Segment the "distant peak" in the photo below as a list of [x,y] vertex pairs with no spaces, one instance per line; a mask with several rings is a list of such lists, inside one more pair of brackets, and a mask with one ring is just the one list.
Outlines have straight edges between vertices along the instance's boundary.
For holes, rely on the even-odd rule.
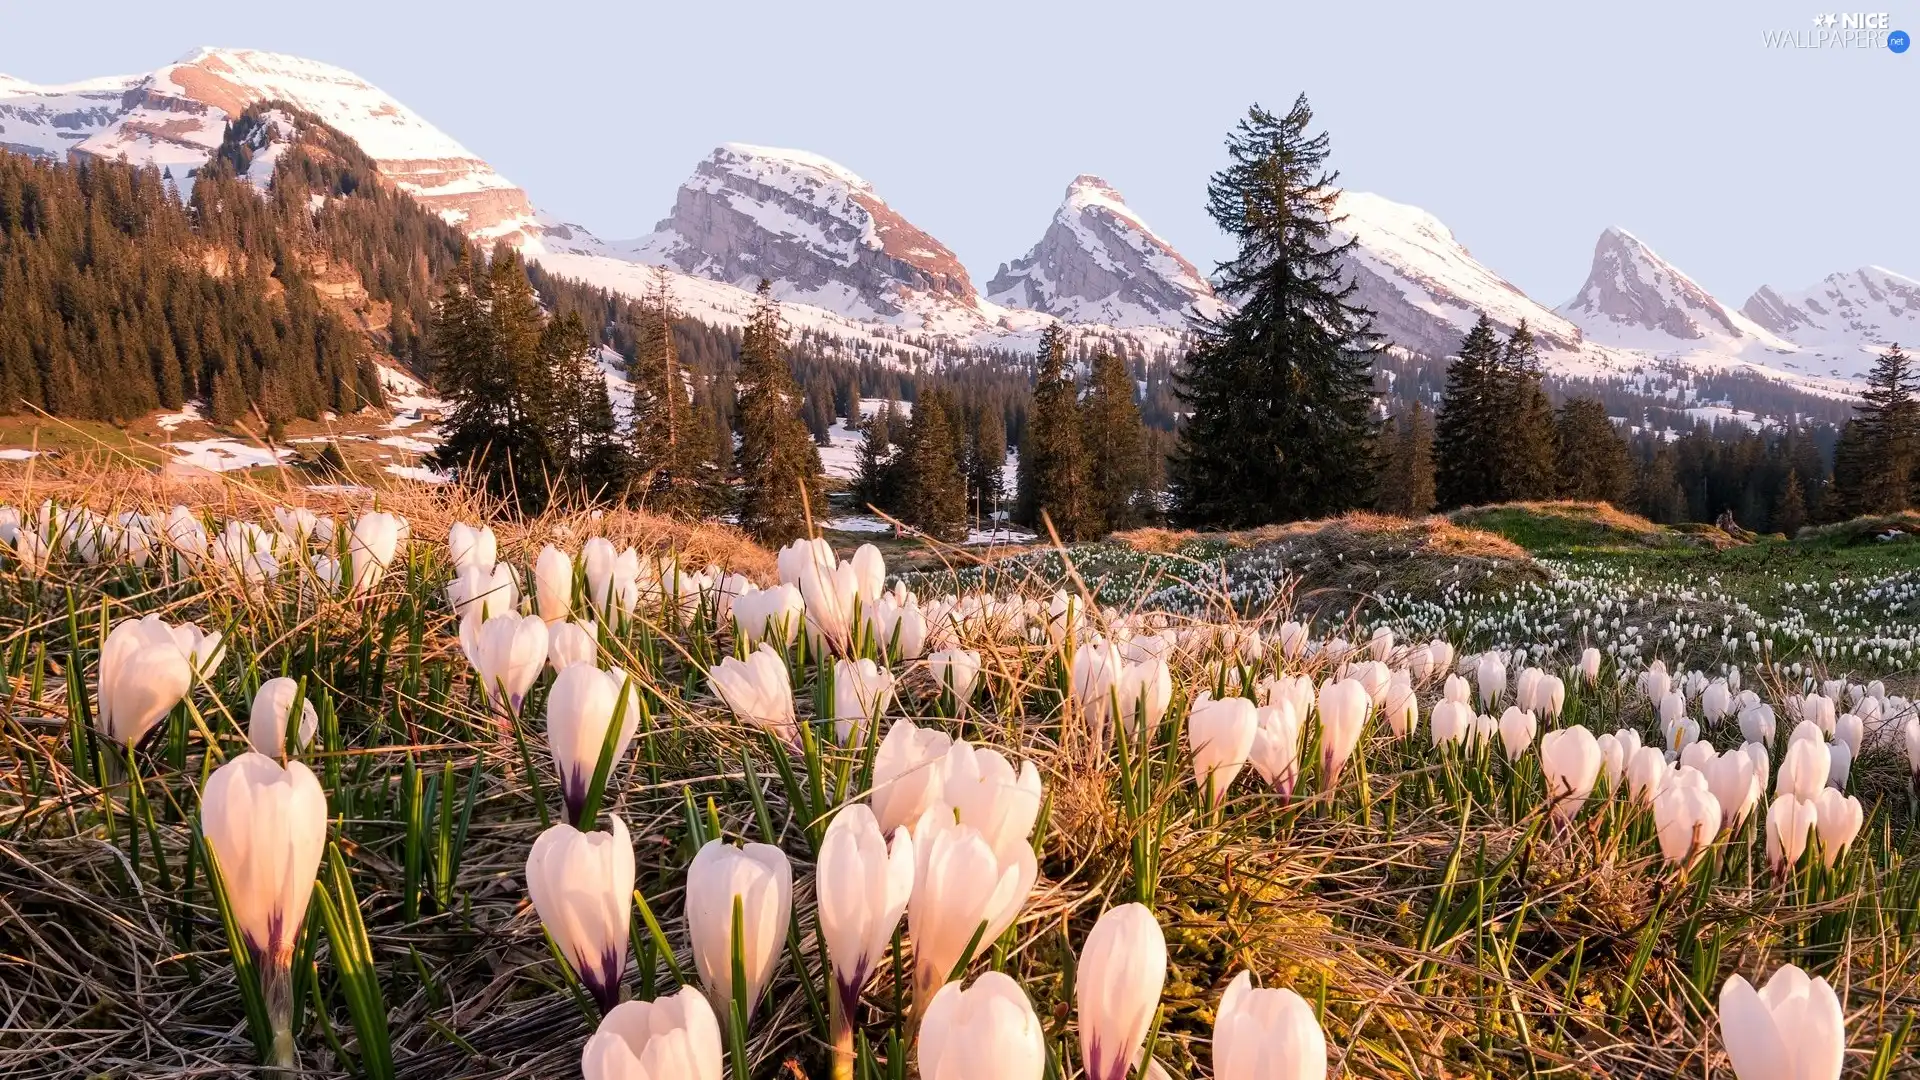
[[798,149],[772,147],[740,142],[728,142],[717,148],[711,156],[717,161],[730,157],[750,161],[776,163],[821,174],[848,185],[868,190],[872,186],[854,171],[825,156]]
[[1118,197],[1117,191],[1106,181],[1102,177],[1092,174],[1084,173],[1075,177],[1067,189],[1070,194],[1075,191],[1086,189],[1103,191]]

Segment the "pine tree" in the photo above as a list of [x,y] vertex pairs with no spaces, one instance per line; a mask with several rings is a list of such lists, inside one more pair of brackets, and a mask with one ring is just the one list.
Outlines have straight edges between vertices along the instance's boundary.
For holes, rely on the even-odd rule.
[[1143,524],[1153,508],[1145,450],[1145,427],[1135,400],[1135,383],[1124,359],[1102,349],[1091,359],[1087,391],[1080,407],[1088,480],[1086,526],[1089,536],[1130,528]]
[[1491,321],[1483,312],[1449,363],[1446,384],[1436,424],[1434,447],[1437,503],[1445,509],[1498,502],[1494,464],[1498,457],[1496,426],[1503,421],[1496,414],[1501,343]]
[[1803,488],[1797,470],[1789,469],[1781,485],[1771,516],[1772,530],[1785,534],[1789,538],[1793,538],[1807,522],[1808,516]]
[[633,455],[638,473],[632,488],[648,507],[662,513],[695,516],[713,512],[722,498],[718,487],[719,467],[712,455],[715,443],[707,427],[707,414],[697,407],[688,372],[679,359],[670,281],[664,271],[657,271],[645,302],[634,309],[634,355],[630,365],[633,385]]
[[1336,174],[1326,171],[1329,136],[1308,134],[1312,113],[1303,94],[1283,118],[1254,105],[1227,141],[1231,164],[1209,180],[1209,214],[1239,243],[1236,256],[1219,267],[1219,292],[1236,305],[1227,316],[1194,323],[1196,341],[1176,382],[1177,397],[1188,412],[1170,472],[1175,515],[1183,523],[1236,527],[1325,515],[1372,503],[1373,491],[1372,359],[1381,347],[1371,328],[1371,313],[1351,302],[1357,283],[1343,279],[1342,257],[1352,244],[1331,242]]
[[1018,465],[1018,520],[1037,529],[1043,528],[1043,515],[1064,543],[1080,539],[1088,513],[1089,490],[1076,387],[1067,359],[1065,333],[1057,323],[1043,330],[1037,356],[1036,380]]
[[1435,502],[1435,476],[1433,450],[1433,428],[1423,404],[1416,400],[1393,425],[1382,469],[1376,506],[1381,512],[1404,517],[1423,516],[1431,511]]
[[1839,516],[1894,513],[1914,504],[1916,466],[1920,464],[1920,396],[1910,358],[1896,344],[1880,355],[1867,378],[1867,387],[1836,448],[1832,501]]
[[782,544],[806,535],[810,515],[826,510],[818,450],[799,415],[800,393],[787,366],[785,336],[778,305],[770,296],[770,282],[762,279],[756,295],[756,308],[742,339],[738,376],[739,398],[736,414],[740,440],[735,456],[735,470],[739,483],[739,519],[741,526],[762,543]]
[[1606,502],[1618,507],[1628,507],[1634,480],[1632,459],[1628,446],[1610,419],[1602,402],[1592,398],[1572,398],[1563,404],[1556,423],[1558,451],[1557,469],[1560,496],[1571,499]]
[[836,419],[833,385],[824,371],[816,371],[806,388],[803,418],[817,446],[827,446],[830,441],[830,430]]
[[554,416],[550,435],[558,469],[572,489],[591,499],[600,499],[623,492],[633,469],[630,450],[620,437],[607,384],[597,357],[598,347],[577,312],[570,311],[548,321],[541,348],[554,375]]
[[917,397],[908,436],[902,452],[903,466],[900,516],[902,520],[938,540],[957,541],[965,536],[966,505],[964,484],[951,416],[958,414],[950,391],[938,388],[923,388]]
[[1688,505],[1686,494],[1680,485],[1676,471],[1673,451],[1670,445],[1662,443],[1640,469],[1636,479],[1634,498],[1638,511],[1651,521],[1663,524],[1673,524],[1687,519]]
[[1499,502],[1553,499],[1558,489],[1556,431],[1553,408],[1542,386],[1535,339],[1524,319],[1509,337],[1501,351],[1496,388],[1495,428],[1499,452],[1496,458],[1496,496]]

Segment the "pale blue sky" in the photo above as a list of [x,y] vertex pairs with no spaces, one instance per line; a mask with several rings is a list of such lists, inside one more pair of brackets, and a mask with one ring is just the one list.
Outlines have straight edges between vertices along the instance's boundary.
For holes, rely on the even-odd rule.
[[[1829,272],[1875,262],[1920,278],[1920,51],[1781,52],[1762,47],[1764,28],[1805,28],[1832,0],[1595,0],[1516,3],[769,3],[426,3],[96,2],[77,7],[9,0],[0,21],[0,72],[45,83],[155,68],[204,43],[290,52],[344,66],[385,89],[494,164],[546,209],[613,239],[648,232],[698,158],[723,140],[794,146],[830,156],[867,177],[895,208],[954,248],[980,282],[1036,241],[1070,178],[1083,171],[1104,175],[1152,225],[1207,270],[1227,247],[1202,210],[1206,175],[1221,163],[1223,135],[1252,100],[1280,109],[1304,89],[1328,129],[1346,185],[1426,207],[1487,263],[1550,305],[1578,289],[1600,229],[1618,223],[1736,306],[1760,283],[1799,289]],[[1893,26],[1920,32],[1920,7],[1909,0],[1893,12]]]

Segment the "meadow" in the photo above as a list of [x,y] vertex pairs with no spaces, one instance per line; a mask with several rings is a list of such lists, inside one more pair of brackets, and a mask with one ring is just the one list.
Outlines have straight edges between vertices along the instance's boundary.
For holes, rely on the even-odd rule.
[[351,492],[47,470],[8,478],[0,517],[0,661],[8,686],[0,759],[0,1076],[696,1077],[1051,1078],[1862,1077],[1916,1076],[1920,903],[1916,800],[1920,544],[1897,519],[1743,544],[1574,506],[1513,507],[1408,523],[1364,516],[1234,535],[1132,534],[1106,543],[992,555],[930,546],[901,577],[876,552],[804,542],[770,553],[724,528],[585,509],[512,519],[458,487]]

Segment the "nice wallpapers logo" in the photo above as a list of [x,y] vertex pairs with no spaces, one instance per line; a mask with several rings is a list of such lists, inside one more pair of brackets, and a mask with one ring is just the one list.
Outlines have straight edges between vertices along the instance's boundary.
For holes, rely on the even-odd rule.
[[1762,31],[1766,47],[1777,49],[1884,49],[1897,54],[1906,53],[1912,41],[1907,31],[1893,29],[1889,12],[1827,12],[1811,16],[1812,29],[1791,28]]

